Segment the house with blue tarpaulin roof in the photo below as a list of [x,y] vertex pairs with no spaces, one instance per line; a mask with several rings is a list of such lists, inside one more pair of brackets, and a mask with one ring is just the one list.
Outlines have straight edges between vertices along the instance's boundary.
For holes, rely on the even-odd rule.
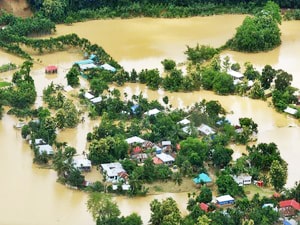
[[193,181],[197,184],[204,183],[208,183],[212,182],[212,180],[208,175],[204,173],[201,173],[197,176],[199,177],[194,178]]

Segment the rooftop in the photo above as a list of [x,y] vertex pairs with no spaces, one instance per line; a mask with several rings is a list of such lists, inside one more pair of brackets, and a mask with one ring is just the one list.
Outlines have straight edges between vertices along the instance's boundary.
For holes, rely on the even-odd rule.
[[166,162],[171,162],[176,160],[170,155],[165,153],[159,153],[161,154],[156,154],[156,157],[160,159],[161,161],[165,163]]
[[120,163],[116,162],[117,163],[111,163],[101,164],[102,169],[105,171],[108,177],[119,176],[117,175],[121,172],[125,172],[125,171]]
[[205,134],[206,135],[216,134],[215,133],[215,132],[212,128],[205,124],[201,124],[199,128],[198,126],[198,131],[199,131]]
[[126,141],[128,144],[139,143],[144,143],[145,141],[145,140],[139,137],[135,136],[129,138],[127,138]]
[[228,195],[222,195],[224,196],[220,196],[216,198],[217,202],[234,201],[234,198],[232,196]]
[[296,200],[292,199],[290,200],[280,201],[279,204],[280,208],[288,207],[292,207],[297,210],[300,211],[300,205]]
[[152,109],[144,113],[144,115],[148,115],[149,116],[158,114],[158,113],[161,111],[155,108],[153,109]]

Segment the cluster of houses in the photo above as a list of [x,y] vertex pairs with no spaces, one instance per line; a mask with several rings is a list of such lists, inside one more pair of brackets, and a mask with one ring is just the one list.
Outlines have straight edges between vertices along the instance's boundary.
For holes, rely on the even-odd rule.
[[[139,137],[135,136],[128,138],[126,140],[130,147],[130,152],[131,158],[137,160],[138,163],[143,163],[145,159],[149,158],[147,157],[152,157],[153,163],[156,165],[163,164],[168,165],[172,165],[175,161],[174,155],[172,155],[172,143],[169,141],[163,141],[159,144],[155,144],[149,141],[147,141]],[[144,153],[148,150],[155,150],[154,154],[148,154]]]
[[[92,166],[91,162],[87,157],[86,155],[75,155],[72,159],[72,163],[73,167],[83,172],[87,172],[91,171]],[[29,140],[29,144],[32,145],[37,148],[40,154],[46,153],[48,155],[53,155],[54,153],[54,151],[51,145],[47,144],[43,139],[35,139],[32,141],[33,140]]]
[[[282,219],[284,225],[296,225],[299,223],[291,217],[296,216],[298,216],[300,212],[300,204],[294,199],[290,199],[288,200],[280,201],[278,205],[279,206],[277,206],[272,203],[266,203],[262,205],[262,208],[270,207],[273,210],[279,213]],[[228,206],[235,204],[235,200],[232,196],[228,195],[224,195],[216,198],[214,201],[217,207]],[[209,212],[209,205],[205,203],[201,202],[200,204],[199,202],[199,208],[205,212]]]

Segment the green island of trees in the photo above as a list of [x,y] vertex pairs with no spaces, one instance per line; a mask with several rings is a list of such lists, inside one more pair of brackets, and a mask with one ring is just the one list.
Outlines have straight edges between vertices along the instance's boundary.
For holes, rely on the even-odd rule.
[[[292,76],[283,70],[277,70],[267,65],[259,72],[249,63],[245,64],[245,71],[242,79],[236,80],[229,71],[239,72],[240,65],[231,63],[228,57],[221,61],[220,52],[227,47],[243,51],[263,51],[272,49],[280,44],[280,32],[278,28],[281,18],[277,4],[269,2],[262,8],[262,1],[252,1],[248,5],[242,1],[227,1],[227,4],[212,0],[207,3],[196,1],[173,1],[167,4],[159,1],[130,2],[122,1],[60,1],[54,0],[36,1],[30,0],[31,6],[37,11],[33,17],[25,19],[17,18],[5,12],[1,12],[0,24],[6,27],[0,30],[0,48],[27,59],[12,76],[11,85],[0,83],[4,88],[0,88],[0,116],[4,111],[2,106],[9,106],[9,113],[21,118],[34,118],[22,127],[21,134],[23,138],[31,141],[31,147],[34,153],[34,163],[53,168],[57,173],[58,181],[70,187],[90,192],[87,207],[97,224],[142,224],[141,217],[135,213],[124,217],[109,193],[133,196],[147,194],[151,185],[156,182],[171,182],[179,186],[187,179],[191,179],[201,173],[207,173],[213,169],[216,179],[217,195],[229,194],[237,199],[235,205],[224,210],[211,203],[213,193],[210,186],[200,182],[198,193],[190,193],[187,206],[188,214],[182,217],[175,201],[171,197],[161,201],[155,200],[150,203],[151,216],[149,223],[153,225],[166,224],[211,224],[215,225],[224,224],[274,224],[279,218],[279,213],[270,207],[262,208],[263,203],[272,203],[275,207],[280,200],[294,198],[299,202],[300,183],[289,189],[284,188],[287,177],[287,165],[275,143],[261,143],[250,146],[260,128],[251,118],[239,118],[238,125],[232,125],[226,118],[227,113],[218,101],[205,101],[197,102],[187,110],[172,109],[167,96],[163,99],[164,105],[155,100],[149,101],[142,94],[123,99],[118,89],[108,89],[111,84],[121,86],[128,82],[145,84],[151,89],[156,90],[160,88],[172,92],[186,92],[204,89],[223,95],[235,94],[256,99],[266,99],[266,90],[270,90],[273,104],[278,111],[282,111],[296,102],[295,89],[291,86]],[[48,39],[35,39],[32,35],[51,33],[55,30],[55,21],[68,23],[93,18],[128,17],[137,16],[168,17],[216,14],[218,9],[225,12],[237,2],[237,12],[248,13],[255,9],[254,17],[247,17],[234,38],[218,49],[198,44],[194,47],[187,46],[188,73],[185,77],[172,59],[163,59],[164,79],[157,69],[127,72],[99,46],[74,34]],[[115,73],[101,68],[90,69],[83,74],[90,84],[90,92],[103,100],[94,105],[85,98],[86,90],[79,90],[76,101],[85,106],[90,117],[95,118],[101,117],[101,121],[86,137],[88,143],[87,156],[94,166],[99,167],[101,163],[120,162],[128,174],[128,178],[119,180],[116,189],[105,179],[89,184],[85,181],[84,172],[73,166],[73,158],[78,151],[66,143],[56,141],[57,132],[65,128],[75,128],[79,123],[82,112],[78,110],[74,102],[63,95],[63,87],[52,84],[43,90],[43,100],[47,107],[33,108],[37,96],[33,78],[29,75],[33,64],[32,56],[22,49],[22,44],[42,54],[70,47],[77,47],[83,52],[96,55],[99,62],[108,63],[116,68]],[[149,158],[144,160],[142,165],[132,158],[133,150],[144,147],[139,144],[129,145],[125,140],[136,135],[156,145],[167,139],[173,144],[165,153],[175,156],[174,168],[164,164],[156,165],[151,158],[157,153],[153,146],[142,150]],[[234,177],[245,173],[251,175],[253,180],[260,180],[282,193],[279,198],[255,195],[250,199],[244,189],[235,182]],[[67,83],[75,88],[80,85],[80,72],[77,66],[73,66],[66,75]],[[233,163],[232,159],[233,150],[229,147],[232,143],[246,145],[247,153]],[[54,154],[41,153],[34,143],[36,139],[44,139],[48,145],[55,146]],[[198,128],[203,124],[207,125],[213,130],[213,134],[207,135],[198,132]],[[282,6],[299,7],[298,2],[281,1]],[[199,203],[208,203],[208,213],[200,209]],[[144,116],[151,109],[160,110],[157,115]],[[191,122],[185,128],[179,123],[186,118]],[[131,185],[129,190],[121,189],[124,183]],[[296,117],[300,118],[300,112],[297,107]],[[92,11],[92,6],[98,9]]]

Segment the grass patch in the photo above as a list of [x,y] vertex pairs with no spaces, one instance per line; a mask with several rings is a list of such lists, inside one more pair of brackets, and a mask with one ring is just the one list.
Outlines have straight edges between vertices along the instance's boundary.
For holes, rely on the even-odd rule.
[[269,197],[273,195],[275,191],[271,188],[265,187],[259,187],[253,184],[249,185],[245,185],[244,188],[245,194],[246,192],[247,197],[251,199],[254,195],[254,194],[258,193],[261,197]]
[[0,82],[0,88],[9,86],[12,84],[9,82]]

